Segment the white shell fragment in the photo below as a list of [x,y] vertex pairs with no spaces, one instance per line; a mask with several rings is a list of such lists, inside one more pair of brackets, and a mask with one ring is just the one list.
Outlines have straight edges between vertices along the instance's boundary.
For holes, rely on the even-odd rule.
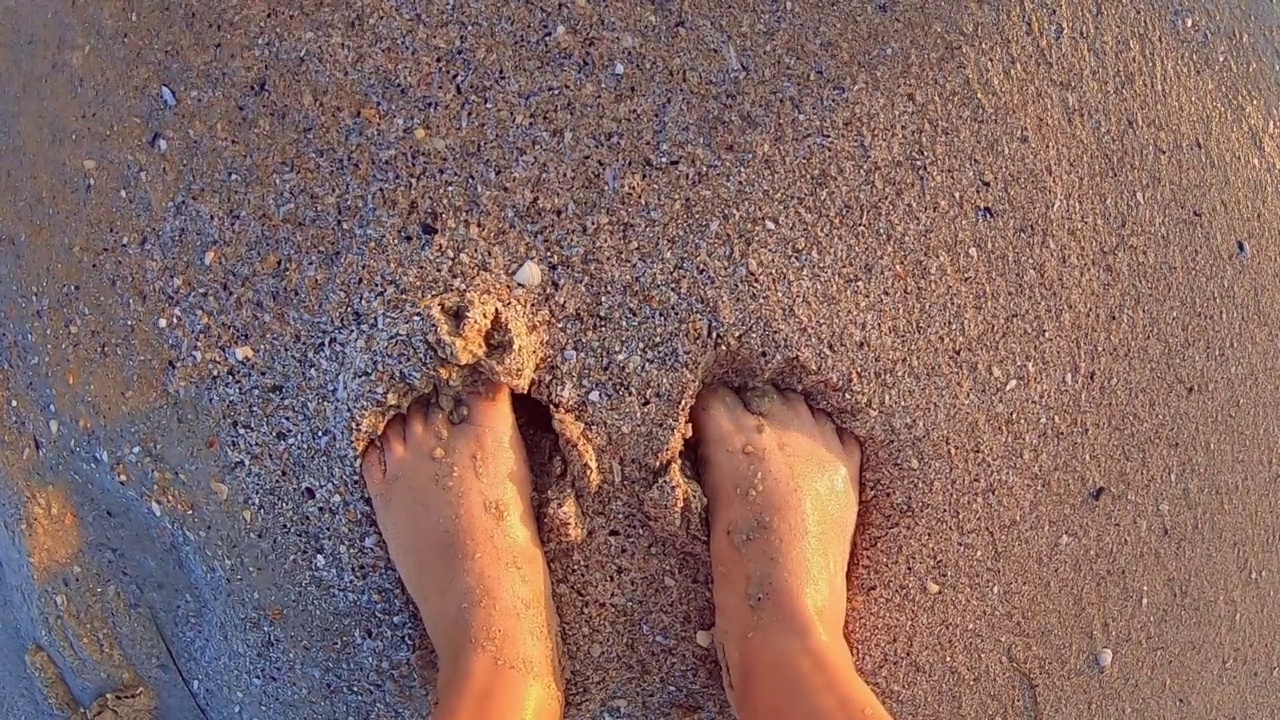
[[166,85],[161,85],[161,96],[164,103],[168,108],[174,108],[177,104],[177,98],[173,91]]
[[1105,672],[1110,666],[1113,660],[1113,651],[1108,648],[1103,648],[1096,653],[1095,660],[1100,670]]
[[249,346],[241,346],[234,349],[234,356],[237,361],[245,361],[252,360],[254,356],[254,350]]
[[528,260],[518,269],[513,278],[516,283],[524,287],[531,288],[538,286],[542,281],[543,277],[541,268],[534,260]]
[[695,640],[700,647],[709,648],[712,646],[714,639],[713,633],[707,630],[698,630],[695,636]]

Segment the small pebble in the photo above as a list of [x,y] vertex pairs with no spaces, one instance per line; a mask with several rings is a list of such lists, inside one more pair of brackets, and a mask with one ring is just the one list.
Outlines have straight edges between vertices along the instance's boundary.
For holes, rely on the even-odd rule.
[[165,105],[170,108],[176,107],[177,103],[177,99],[175,93],[166,85],[161,85],[161,96]]
[[1017,387],[1019,381],[1015,379],[1011,379],[1005,386],[1005,391],[1007,392],[1012,390]]
[[235,348],[233,352],[235,359],[242,362],[248,361],[253,359],[255,354],[253,349],[248,345]]
[[1111,665],[1113,661],[1113,653],[1111,649],[1107,648],[1103,648],[1097,652],[1095,659],[1100,670],[1105,672]]
[[203,259],[203,263],[206,267],[211,266],[215,258],[215,251],[210,250],[205,252]]
[[563,353],[563,357],[565,361],[570,362],[574,362],[578,357],[578,353],[574,350],[570,349],[566,349]]
[[695,636],[696,643],[704,648],[710,648],[714,641],[713,633],[707,630],[698,630]]
[[215,480],[211,482],[210,486],[222,501],[226,501],[229,496],[229,487],[223,483]]
[[516,283],[524,287],[531,288],[538,286],[543,280],[542,271],[538,264],[532,260],[528,260],[518,269],[513,278]]
[[767,231],[774,231],[777,229],[776,225],[773,221],[769,220],[765,220],[764,224]]
[[763,416],[767,414],[778,397],[777,391],[767,387],[756,387],[740,393],[741,400],[748,411],[758,416]]
[[937,584],[930,580],[926,582],[926,589],[929,595],[936,595],[940,593],[941,587]]
[[162,137],[156,141],[156,147],[161,154],[167,152],[168,142]]
[[250,510],[247,509],[242,512],[242,517],[245,522],[248,523],[251,521],[252,514]]
[[162,329],[167,328],[168,324],[168,319],[162,317],[157,320],[157,326]]
[[56,435],[58,433],[60,426],[58,419],[52,419],[48,421],[48,426],[52,434]]
[[466,421],[469,416],[469,407],[463,403],[458,403],[449,414],[449,419],[452,424],[456,425],[461,424]]
[[422,140],[426,138],[427,133],[424,128],[417,128],[414,132],[414,137],[418,140]]
[[598,390],[594,390],[589,393],[588,398],[590,402],[596,403],[600,402],[602,397],[600,392]]
[[85,159],[83,162],[83,167],[85,171],[91,171],[97,168],[97,162],[92,159]]
[[622,76],[626,70],[622,62],[617,62],[613,69],[613,74],[616,76]]
[[155,501],[151,501],[150,506],[153,513],[156,517],[160,517],[162,513],[160,505]]

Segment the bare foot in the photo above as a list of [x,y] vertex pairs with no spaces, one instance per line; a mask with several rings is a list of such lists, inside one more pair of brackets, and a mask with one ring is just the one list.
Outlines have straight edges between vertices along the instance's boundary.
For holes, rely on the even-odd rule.
[[517,428],[508,387],[495,384],[463,401],[469,410],[463,423],[454,426],[441,408],[421,398],[388,422],[380,438],[365,451],[361,466],[382,532],[397,570],[420,612],[440,661],[437,718],[559,718],[563,703],[556,617],[550,594],[550,582],[532,506],[532,479],[524,445]]
[[717,642],[730,701],[741,718],[804,717],[849,717],[854,708],[859,718],[889,717],[855,672],[852,657],[843,635],[847,598],[846,577],[857,513],[861,446],[855,437],[837,428],[825,413],[814,410],[798,395],[765,388],[738,394],[719,386],[702,391],[692,412],[702,483],[708,500]]

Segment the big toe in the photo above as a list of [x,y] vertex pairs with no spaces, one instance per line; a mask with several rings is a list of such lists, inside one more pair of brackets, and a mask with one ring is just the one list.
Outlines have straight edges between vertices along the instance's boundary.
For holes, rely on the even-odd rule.
[[740,484],[755,473],[748,472],[757,458],[764,421],[749,411],[738,394],[724,387],[715,386],[704,389],[698,396],[690,417],[693,427],[693,439],[700,468],[699,479],[715,514],[718,508],[732,501]]
[[693,426],[694,435],[702,443],[727,439],[741,434],[751,417],[739,396],[733,391],[722,386],[709,386],[700,392],[691,411],[690,420]]
[[502,429],[514,425],[515,419],[510,388],[504,384],[491,381],[487,381],[478,391],[467,396],[463,401],[467,407],[466,423],[491,429]]
[[372,489],[384,482],[386,473],[386,463],[383,449],[379,441],[372,441],[365,449],[361,456],[361,468],[364,481]]

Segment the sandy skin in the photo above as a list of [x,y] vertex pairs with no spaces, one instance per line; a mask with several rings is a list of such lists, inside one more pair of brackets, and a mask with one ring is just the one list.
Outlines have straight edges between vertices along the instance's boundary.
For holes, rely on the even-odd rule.
[[[848,560],[856,517],[861,445],[797,395],[764,388],[741,396],[723,388],[709,388],[700,395],[692,413],[702,478],[709,505],[717,645],[729,700],[742,720],[797,716],[816,718],[888,718],[888,714],[858,675],[843,635]],[[421,400],[391,420],[363,458],[363,473],[394,563],[420,611],[440,660],[437,718],[560,718],[564,709],[556,617],[550,594],[550,581],[532,509],[532,476],[506,386],[495,385],[465,399],[471,413],[455,426],[442,410]]]

